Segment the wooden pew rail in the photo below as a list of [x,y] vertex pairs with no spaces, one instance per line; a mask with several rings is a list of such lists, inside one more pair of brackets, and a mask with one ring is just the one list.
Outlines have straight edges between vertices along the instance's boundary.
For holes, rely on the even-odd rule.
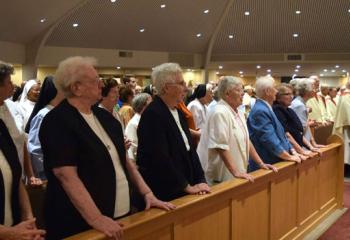
[[[207,240],[219,239],[246,240],[257,239],[261,240],[268,239],[300,239],[310,231],[321,221],[335,210],[343,207],[343,146],[341,140],[333,135],[331,139],[332,143],[322,150],[322,156],[315,156],[299,164],[288,162],[281,162],[274,165],[280,170],[276,173],[262,169],[254,172],[255,182],[251,183],[246,180],[238,179],[222,183],[212,187],[212,193],[204,196],[187,196],[171,201],[177,206],[176,210],[168,212],[157,209],[153,209],[135,214],[120,220],[124,225],[124,239],[141,240],[167,239],[180,240]],[[68,238],[66,240],[102,240],[107,239],[103,234],[94,230],[90,230]]]

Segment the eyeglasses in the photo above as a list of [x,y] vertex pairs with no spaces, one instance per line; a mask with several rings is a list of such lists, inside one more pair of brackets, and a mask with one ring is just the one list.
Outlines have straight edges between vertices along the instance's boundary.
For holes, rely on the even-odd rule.
[[184,87],[186,86],[186,82],[184,81],[180,81],[182,82],[177,82],[169,83],[167,84],[171,84],[178,85]]
[[294,94],[292,93],[279,93],[279,95],[284,96],[292,96]]

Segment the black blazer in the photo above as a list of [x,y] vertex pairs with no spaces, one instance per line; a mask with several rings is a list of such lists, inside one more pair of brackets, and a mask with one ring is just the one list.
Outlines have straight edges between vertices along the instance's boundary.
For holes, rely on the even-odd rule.
[[[1,118],[0,121],[0,148],[8,163],[11,169],[12,175],[11,203],[11,207],[13,218],[13,224],[15,225],[19,223],[21,218],[19,199],[19,183],[20,185],[22,171],[18,156],[17,150],[13,141],[5,124]],[[3,225],[5,216],[5,196],[4,187],[3,176],[0,169],[0,224]]]
[[299,118],[296,114],[293,109],[289,108],[290,107],[286,108],[281,105],[277,103],[273,103],[273,110],[279,120],[287,133],[288,131],[300,146],[307,147],[303,142],[303,132],[304,130],[301,122]]
[[[47,235],[47,239],[60,239],[86,230],[90,228],[80,214],[75,208],[66,194],[59,181],[53,173],[53,168],[64,166],[76,166],[79,177],[102,214],[113,218],[115,204],[116,182],[115,173],[113,163],[106,147],[89,126],[78,111],[78,110],[69,104],[67,100],[64,100],[56,107],[46,115],[43,121],[39,132],[39,136],[44,156],[44,164],[45,172],[48,178],[46,201],[45,215]],[[115,145],[125,173],[128,179],[128,174],[126,170],[126,156],[124,144],[124,140],[121,125],[110,113],[103,109],[93,105],[92,110],[104,129]]]
[[144,179],[158,198],[165,201],[172,200],[186,194],[183,190],[189,184],[193,185],[198,183],[205,182],[205,177],[199,159],[192,142],[188,126],[182,112],[178,110],[181,125],[187,137],[191,147],[189,152],[187,151],[180,131],[169,109],[160,97],[156,96],[143,113],[141,117],[137,132],[138,136],[138,142],[137,163],[140,172]]

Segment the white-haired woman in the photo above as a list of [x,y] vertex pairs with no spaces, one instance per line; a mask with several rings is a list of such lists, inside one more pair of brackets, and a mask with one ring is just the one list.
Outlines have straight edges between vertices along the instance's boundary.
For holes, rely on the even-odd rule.
[[60,62],[55,77],[55,86],[64,93],[66,99],[48,113],[42,123],[39,136],[44,156],[45,171],[48,180],[45,215],[47,234],[47,239],[61,239],[88,229],[92,227],[115,239],[120,239],[122,235],[122,226],[113,219],[119,218],[129,214],[130,210],[130,200],[129,193],[133,183],[145,199],[146,207],[154,206],[169,209],[175,208],[172,204],[159,201],[153,194],[151,190],[145,183],[132,162],[126,158],[123,135],[121,126],[110,113],[96,106],[96,102],[101,99],[101,90],[102,84],[94,67],[96,62],[93,58],[72,57]]
[[250,140],[245,118],[243,113],[237,110],[242,103],[243,95],[244,94],[241,79],[230,76],[226,76],[219,83],[217,91],[221,99],[210,113],[209,113],[206,126],[202,131],[202,141],[208,143],[203,148],[203,154],[208,154],[208,165],[206,175],[208,182],[212,184],[218,183],[235,178],[243,178],[253,182],[253,177],[247,173],[248,160],[249,156],[263,169],[271,169],[277,172],[276,168],[269,164],[265,164],[260,158]]
[[[265,163],[273,164],[282,160],[300,162],[301,160],[294,148],[293,149],[287,138],[283,127],[272,110],[272,105],[276,98],[277,91],[275,88],[275,80],[271,77],[268,76],[259,78],[256,83],[256,93],[258,98],[254,106],[249,115],[247,123],[249,131],[250,139],[259,155]],[[250,159],[249,162],[249,171],[254,171],[260,168],[258,164]]]
[[131,141],[131,145],[129,149],[128,150],[128,155],[131,160],[136,161],[137,149],[138,143],[137,130],[140,119],[143,112],[148,105],[152,100],[152,96],[147,93],[138,93],[140,94],[136,95],[132,101],[132,106],[135,113],[135,114],[128,123],[125,130],[125,135],[127,139]]

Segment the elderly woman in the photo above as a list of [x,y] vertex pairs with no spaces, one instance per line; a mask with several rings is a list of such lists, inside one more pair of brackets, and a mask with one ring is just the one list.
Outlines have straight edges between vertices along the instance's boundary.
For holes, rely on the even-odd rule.
[[134,90],[129,87],[124,87],[126,86],[122,87],[121,87],[119,92],[120,94],[120,99],[122,103],[121,107],[119,110],[119,114],[121,115],[123,122],[124,126],[128,125],[127,124],[133,116],[134,114],[131,104],[134,97]]
[[37,230],[35,226],[35,220],[33,217],[29,199],[23,183],[21,180],[21,175],[22,173],[17,150],[11,135],[14,131],[18,131],[15,121],[5,101],[8,98],[13,94],[13,86],[11,80],[11,76],[14,70],[12,66],[4,62],[0,62],[0,136],[0,195],[0,239],[24,240],[25,239],[43,239],[39,237],[46,233],[42,230]]
[[107,78],[109,79],[103,79],[102,95],[102,99],[100,103],[99,102],[99,107],[101,107],[105,109],[113,115],[119,122],[122,125],[123,133],[125,128],[124,122],[121,117],[116,108],[116,105],[118,101],[119,97],[119,92],[118,83],[115,79],[111,78]]
[[140,172],[152,189],[157,197],[163,200],[171,200],[187,194],[203,194],[211,191],[206,183],[203,171],[200,164],[198,156],[193,145],[190,132],[186,121],[182,113],[175,107],[184,99],[186,84],[182,75],[182,70],[178,64],[174,63],[164,63],[154,68],[152,75],[152,79],[158,93],[143,113],[138,128],[138,136],[139,144],[137,154],[137,163]]
[[280,122],[284,128],[289,141],[297,152],[298,152],[301,159],[304,160],[311,156],[311,151],[306,150],[303,148],[309,148],[309,144],[304,143],[304,139],[303,134],[304,130],[302,124],[300,120],[292,108],[288,108],[291,104],[293,97],[293,90],[290,84],[283,83],[276,88],[278,92],[276,96],[276,100],[273,105],[273,110],[277,117]]
[[212,85],[210,84],[199,84],[190,98],[190,101],[187,107],[191,112],[193,116],[196,126],[198,129],[202,129],[204,126],[206,121],[207,113],[207,106],[212,100]]
[[44,117],[50,111],[62,101],[64,97],[61,92],[57,92],[56,88],[54,84],[54,80],[52,76],[45,77],[42,87],[38,100],[28,121],[27,125],[25,129],[28,134],[28,143],[27,145],[30,155],[35,176],[43,180],[46,180],[43,163],[43,155],[39,138],[39,130]]
[[243,178],[253,182],[253,177],[247,173],[247,169],[249,154],[257,165],[264,169],[272,169],[278,171],[273,165],[266,164],[261,160],[250,140],[244,114],[236,109],[242,104],[243,94],[244,94],[241,79],[230,76],[225,76],[220,82],[218,88],[218,94],[221,99],[210,113],[209,113],[206,126],[202,131],[202,140],[208,143],[204,151],[208,156],[208,167],[206,173],[207,180],[212,184],[221,182],[236,178]]
[[130,140],[131,141],[131,145],[129,149],[128,150],[128,155],[130,159],[136,161],[137,148],[138,144],[137,130],[140,119],[143,112],[148,105],[152,100],[152,96],[146,93],[141,93],[137,95],[136,95],[132,102],[132,106],[135,113],[135,114],[129,122],[127,126],[126,125],[125,134],[126,138]]
[[61,239],[88,229],[92,227],[115,239],[120,239],[122,234],[122,226],[113,219],[119,218],[128,215],[130,211],[130,200],[129,193],[134,184],[145,199],[146,207],[155,206],[167,209],[175,208],[172,204],[162,202],[155,198],[151,190],[145,183],[132,162],[126,158],[123,135],[121,126],[110,113],[96,106],[96,102],[100,100],[102,84],[94,67],[96,62],[93,58],[72,57],[60,62],[55,77],[55,84],[58,90],[63,92],[66,98],[56,107],[47,114],[42,123],[39,136],[43,151],[45,172],[48,179],[46,202],[46,225],[48,239]]
[[[249,132],[250,138],[258,154],[263,160],[266,163],[273,164],[282,160],[289,161],[300,162],[301,160],[294,148],[293,149],[286,136],[284,129],[272,109],[272,105],[276,98],[275,80],[271,77],[267,76],[258,78],[256,85],[256,94],[258,98],[254,106],[249,115],[247,123]],[[250,159],[249,162],[249,171],[254,171],[260,168],[255,162]]]
[[40,82],[34,79],[27,81],[25,85],[18,104],[22,117],[23,121],[23,129],[24,129],[33,110],[36,102],[37,102],[40,92]]
[[310,99],[314,97],[314,80],[306,78],[301,78],[296,80],[295,89],[297,96],[293,100],[291,104],[290,108],[294,110],[300,121],[302,125],[303,129],[303,145],[308,147],[312,151],[319,151],[318,149],[323,146],[316,143],[311,132],[310,127],[308,123],[308,109],[305,103]]

